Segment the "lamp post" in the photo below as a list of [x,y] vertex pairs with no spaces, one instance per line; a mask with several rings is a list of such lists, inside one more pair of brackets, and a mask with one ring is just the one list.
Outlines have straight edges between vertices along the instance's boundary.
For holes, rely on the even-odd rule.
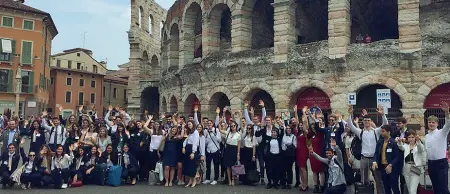
[[16,116],[20,116],[19,114],[19,110],[20,96],[22,88],[22,83],[21,68],[21,64],[19,64],[16,75],[15,80],[16,85],[15,90],[15,108]]

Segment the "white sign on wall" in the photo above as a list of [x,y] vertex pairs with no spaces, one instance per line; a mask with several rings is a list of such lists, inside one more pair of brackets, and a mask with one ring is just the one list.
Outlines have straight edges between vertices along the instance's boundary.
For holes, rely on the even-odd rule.
[[385,113],[389,112],[388,111],[388,108],[391,108],[391,90],[389,89],[378,89],[376,90],[377,100],[377,106],[383,106]]
[[356,105],[356,93],[348,93],[348,104],[351,105]]
[[28,105],[29,108],[35,108],[36,106],[36,101],[28,101],[27,105]]

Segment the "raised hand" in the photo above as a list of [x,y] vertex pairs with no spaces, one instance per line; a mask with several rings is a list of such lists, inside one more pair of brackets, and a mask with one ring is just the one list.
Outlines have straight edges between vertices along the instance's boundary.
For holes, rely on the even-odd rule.
[[245,100],[244,102],[244,106],[246,109],[249,105],[249,104],[248,100]]
[[254,114],[254,107],[250,107],[250,109],[249,113]]
[[381,115],[383,115],[384,114],[384,110],[382,105],[379,105],[377,109],[377,113]]
[[43,118],[44,117],[48,115],[47,111],[43,111],[42,114]]
[[[351,116],[353,113],[353,106],[351,105],[350,104],[348,108],[348,112]],[[364,110],[363,109],[363,111],[364,111]]]
[[199,108],[198,109],[198,105],[195,105],[194,108],[194,112],[198,112]]
[[153,115],[149,115],[147,116],[148,120],[152,120],[153,119]]
[[113,110],[113,108],[110,104],[108,107],[108,110],[109,112]]
[[308,111],[308,106],[305,106],[302,108],[302,112],[305,113]]
[[293,109],[295,113],[296,112],[298,111],[297,105],[294,105]]
[[441,108],[444,112],[447,116],[449,113],[449,104],[446,102],[442,102]]
[[366,109],[363,109],[361,115],[361,116],[365,116],[369,114],[368,113]]
[[78,108],[79,112],[81,112],[82,111],[84,106],[82,105]]
[[219,114],[220,112],[220,107],[217,107],[216,110],[216,114]]
[[164,119],[166,117],[165,113],[162,113],[160,116],[161,119]]
[[313,148],[312,146],[308,146],[309,153],[314,153]]
[[333,138],[330,139],[330,144],[332,147],[336,146],[336,140]]
[[63,110],[63,106],[61,104],[59,107],[59,111],[62,112]]
[[261,98],[259,101],[259,106],[264,107],[264,105],[265,105],[263,100]]

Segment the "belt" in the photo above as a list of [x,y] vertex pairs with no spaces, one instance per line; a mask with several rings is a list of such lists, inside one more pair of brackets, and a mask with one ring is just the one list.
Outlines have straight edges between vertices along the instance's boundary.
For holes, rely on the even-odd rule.
[[362,156],[362,158],[371,159],[375,158],[374,157],[370,157]]

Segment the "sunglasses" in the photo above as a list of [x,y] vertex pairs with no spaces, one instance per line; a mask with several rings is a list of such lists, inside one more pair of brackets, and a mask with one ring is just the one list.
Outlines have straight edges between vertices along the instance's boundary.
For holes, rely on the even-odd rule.
[[236,127],[236,125],[231,125],[231,127]]
[[30,157],[34,157],[36,155],[29,155]]

